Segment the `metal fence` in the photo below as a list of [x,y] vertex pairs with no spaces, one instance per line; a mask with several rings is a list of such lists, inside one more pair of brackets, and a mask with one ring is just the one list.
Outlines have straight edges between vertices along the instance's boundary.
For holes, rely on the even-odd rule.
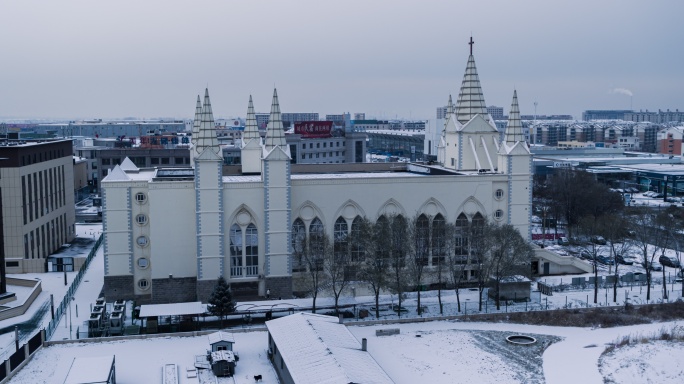
[[55,315],[46,328],[46,340],[50,340],[52,337],[61,319],[62,315],[64,315],[69,306],[70,302],[79,286],[87,270],[90,263],[95,256],[103,240],[103,234],[101,234],[99,238],[98,238],[90,252],[86,258],[85,262],[81,267],[78,273],[72,282],[63,299],[57,307],[55,311]]

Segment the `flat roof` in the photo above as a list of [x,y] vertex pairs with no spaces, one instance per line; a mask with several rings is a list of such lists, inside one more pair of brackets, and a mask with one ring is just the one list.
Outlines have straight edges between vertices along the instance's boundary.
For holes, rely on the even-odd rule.
[[76,357],[73,361],[66,379],[65,378],[64,384],[83,384],[108,383],[110,373],[114,366],[115,359],[115,355],[109,355],[107,356],[81,357]]
[[198,315],[206,312],[204,307],[201,302],[187,302],[183,303],[157,304],[141,305],[139,317],[175,316],[184,315]]

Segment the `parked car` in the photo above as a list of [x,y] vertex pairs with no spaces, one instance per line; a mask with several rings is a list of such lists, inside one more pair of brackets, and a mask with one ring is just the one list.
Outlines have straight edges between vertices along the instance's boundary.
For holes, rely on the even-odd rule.
[[669,257],[665,255],[661,255],[658,262],[664,266],[674,268],[681,268],[681,263],[677,259]]
[[646,263],[643,263],[643,261],[641,265],[646,269],[646,268],[648,269],[652,271],[662,271],[662,267],[660,264],[648,262],[648,268],[647,267]]
[[596,258],[599,263],[607,265],[614,265],[614,263],[613,259],[607,256],[602,255],[598,255],[597,258]]
[[596,244],[602,245],[606,245],[607,243],[604,237],[600,236],[592,236],[591,239],[592,242]]
[[570,244],[570,243],[567,237],[560,237],[557,241],[558,244],[560,245],[564,245],[566,246]]
[[617,263],[624,265],[633,265],[634,263],[634,262],[630,260],[626,260],[623,255],[619,254],[616,254],[615,259]]

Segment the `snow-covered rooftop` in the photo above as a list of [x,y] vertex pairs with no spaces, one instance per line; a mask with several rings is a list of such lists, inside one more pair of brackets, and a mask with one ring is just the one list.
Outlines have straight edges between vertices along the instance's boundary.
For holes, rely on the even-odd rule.
[[361,351],[361,346],[357,339],[351,334],[345,325],[338,323],[338,319],[334,317],[307,313],[298,313],[265,323],[287,366],[293,381],[299,384],[314,383],[337,383],[341,384],[356,383],[376,384],[393,382],[367,351]]
[[203,314],[205,311],[204,307],[201,302],[187,302],[183,303],[159,304],[141,305],[139,317],[173,316],[182,315]]
[[210,345],[223,341],[229,342],[231,343],[235,343],[234,337],[232,333],[222,332],[224,331],[219,331],[208,335],[208,340]]
[[110,355],[107,356],[76,357],[73,361],[68,375],[63,384],[107,383],[108,383],[109,375],[113,365],[114,365],[115,355]]

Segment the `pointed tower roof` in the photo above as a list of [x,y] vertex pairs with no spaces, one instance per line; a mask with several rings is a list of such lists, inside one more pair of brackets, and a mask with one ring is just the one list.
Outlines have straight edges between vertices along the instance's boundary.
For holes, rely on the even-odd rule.
[[102,181],[127,181],[131,179],[122,169],[119,165],[116,165],[108,174]]
[[285,147],[286,143],[281,116],[280,108],[276,89],[274,88],[272,103],[267,129],[265,145],[267,150],[270,150],[277,146]]
[[450,118],[453,114],[454,112],[454,108],[452,99],[452,95],[450,93],[447,106],[447,110],[444,123],[444,130],[446,130],[447,125]]
[[252,139],[259,139],[260,137],[259,133],[253,105],[252,97],[250,94],[249,100],[248,109],[245,128],[243,136],[243,141],[246,142]]
[[199,135],[199,131],[201,120],[202,109],[202,105],[200,97],[200,95],[197,95],[196,110],[193,122],[192,136],[192,140],[195,145]]
[[208,92],[208,89],[205,89],[205,93],[204,102],[201,113],[201,120],[197,139],[195,141],[195,148],[196,154],[202,153],[205,149],[210,148],[217,156],[220,152],[214,124],[213,114]]
[[457,101],[456,112],[458,121],[462,124],[466,123],[470,120],[477,114],[487,114],[486,106],[472,52],[472,46],[474,43],[471,36],[470,44],[471,46],[471,51]]
[[128,172],[128,171],[135,172],[139,171],[139,169],[127,156],[123,161],[120,166],[123,171]]
[[509,113],[508,122],[505,135],[505,142],[511,144],[518,142],[522,142],[525,140],[523,133],[517,96],[517,92],[518,91],[514,90],[513,98],[511,106],[511,109]]

